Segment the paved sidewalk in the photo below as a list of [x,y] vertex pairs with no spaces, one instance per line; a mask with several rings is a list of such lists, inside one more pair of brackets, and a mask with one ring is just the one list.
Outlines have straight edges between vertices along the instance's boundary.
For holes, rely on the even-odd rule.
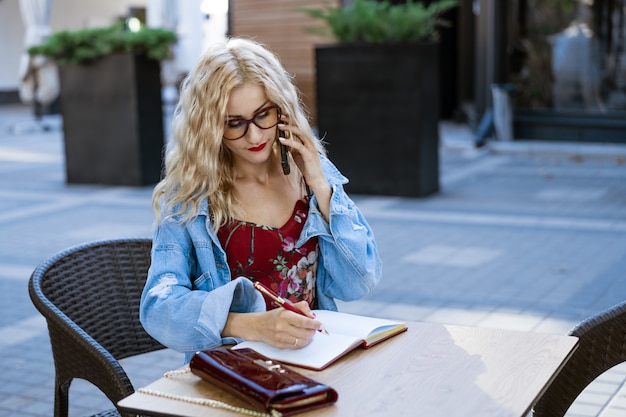
[[[441,193],[422,199],[372,196],[353,196],[374,229],[384,264],[384,282],[369,296],[361,301],[339,305],[344,311],[375,316],[563,334],[582,319],[624,299],[626,287],[626,146],[531,143],[491,143],[483,149],[473,149],[471,136],[463,126],[442,124]],[[62,136],[59,117],[45,117],[50,130],[39,130],[28,107],[0,105],[0,358],[0,416],[52,416],[54,371],[45,322],[31,304],[26,285],[32,270],[41,262],[62,249],[87,241],[124,236],[149,236],[153,217],[150,205],[151,187],[114,187],[65,184]],[[626,369],[619,368],[592,386],[569,412],[570,417],[610,416],[626,412],[624,393],[616,395],[626,379]],[[123,362],[137,388],[180,365],[181,356],[167,350]],[[108,406],[106,400],[87,384],[79,381],[73,385],[70,414],[78,417]]]

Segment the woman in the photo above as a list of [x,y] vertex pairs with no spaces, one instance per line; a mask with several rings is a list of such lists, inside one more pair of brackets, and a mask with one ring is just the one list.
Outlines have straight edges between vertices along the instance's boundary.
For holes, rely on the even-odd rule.
[[[316,320],[312,308],[337,310],[334,299],[353,300],[363,297],[375,287],[381,276],[381,263],[372,231],[360,212],[342,189],[347,181],[326,157],[322,144],[312,131],[292,80],[275,55],[258,43],[243,39],[230,39],[224,44],[214,44],[205,52],[184,82],[174,117],[173,138],[168,144],[165,160],[166,174],[154,190],[153,201],[157,223],[153,240],[152,261],[140,306],[141,321],[148,332],[166,346],[185,353],[188,361],[196,351],[243,340],[259,340],[279,348],[301,348],[309,344],[322,323]],[[293,303],[303,314],[297,314],[267,302],[253,286],[253,281],[259,281]],[[280,144],[288,151],[289,173],[282,172]]]

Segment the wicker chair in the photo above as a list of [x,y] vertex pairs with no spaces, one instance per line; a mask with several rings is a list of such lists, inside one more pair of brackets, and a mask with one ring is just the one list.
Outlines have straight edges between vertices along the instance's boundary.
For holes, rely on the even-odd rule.
[[[47,320],[56,373],[55,380],[54,417],[64,417],[68,416],[68,397],[70,385],[74,378],[84,379],[98,387],[114,404],[134,392],[134,388],[118,360],[165,348],[145,332],[139,320],[139,302],[150,261],[151,241],[146,238],[111,240],[89,243],[68,249],[57,254],[36,268],[29,281],[29,291],[32,302]],[[99,414],[97,416],[120,416],[116,408]]]
[[626,361],[626,301],[584,320],[568,334],[579,337],[579,346],[567,363],[533,408],[533,417],[559,417],[564,416],[570,406],[584,389],[599,376],[614,366]]

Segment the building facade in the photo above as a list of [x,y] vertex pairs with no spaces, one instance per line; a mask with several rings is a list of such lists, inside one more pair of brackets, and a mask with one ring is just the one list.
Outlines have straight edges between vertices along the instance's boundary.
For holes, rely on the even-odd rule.
[[557,141],[609,142],[626,143],[626,2],[622,0],[481,0],[473,2],[476,24],[474,32],[476,48],[474,68],[476,72],[474,102],[476,112],[483,114],[493,107],[490,86],[496,84],[509,86],[514,117],[514,138],[519,139],[531,139]]
[[[502,109],[501,101],[494,104],[495,87],[506,87],[511,115],[512,135],[514,139],[559,140],[595,142],[626,142],[626,0],[459,0],[459,6],[443,16],[452,24],[443,30],[440,47],[440,117],[466,122],[479,133],[481,126],[493,126]],[[352,0],[222,0],[228,2],[227,15],[228,25],[219,28],[232,35],[251,37],[271,47],[279,56],[301,91],[304,102],[315,121],[315,45],[333,42],[307,32],[306,28],[323,24],[306,15],[299,9],[322,7],[329,4],[348,5]],[[167,0],[113,0],[106,2],[94,0],[55,0],[51,21],[52,31],[108,24],[128,12],[130,7],[149,7]],[[0,103],[17,100],[19,61],[24,48],[24,29],[17,0],[0,2],[0,49],[5,65],[0,67]],[[181,13],[178,23],[179,43],[177,47],[178,71],[182,74],[190,67],[208,40],[204,26],[213,19],[206,11],[216,0],[180,0],[177,4]],[[434,0],[420,0],[428,4]]]

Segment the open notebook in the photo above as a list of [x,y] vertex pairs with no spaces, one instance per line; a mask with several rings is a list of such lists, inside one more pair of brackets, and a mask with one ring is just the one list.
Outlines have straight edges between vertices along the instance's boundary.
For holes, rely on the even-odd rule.
[[245,341],[238,344],[232,349],[250,348],[270,358],[287,364],[315,370],[322,370],[347,353],[360,346],[366,348],[370,347],[402,332],[407,330],[406,324],[402,322],[356,315],[326,310],[315,310],[316,319],[322,322],[324,326],[330,334],[316,333],[313,342],[304,348],[291,350],[287,349],[279,349],[262,342]]

